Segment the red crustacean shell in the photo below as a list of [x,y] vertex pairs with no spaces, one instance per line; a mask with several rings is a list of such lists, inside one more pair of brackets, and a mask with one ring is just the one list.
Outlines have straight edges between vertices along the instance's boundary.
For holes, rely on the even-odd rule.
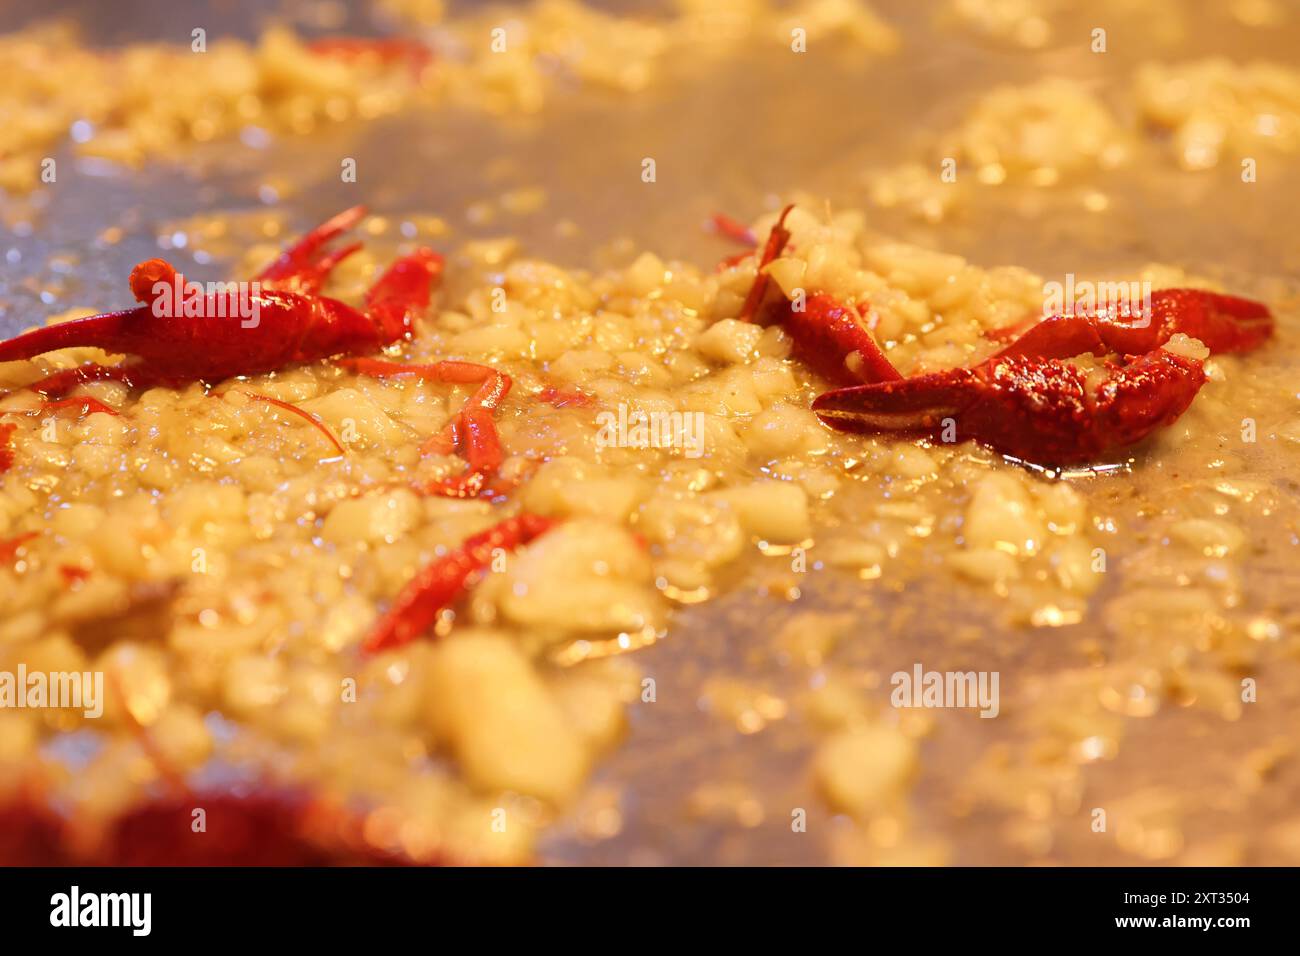
[[[1178,332],[1200,340],[1213,353],[1248,351],[1264,343],[1273,333],[1274,320],[1267,306],[1252,300],[1198,289],[1165,289],[1151,294],[1146,308],[1064,313],[989,335],[1010,344],[976,366],[902,378],[865,324],[865,303],[850,307],[825,292],[809,293],[801,303],[768,294],[773,284],[766,269],[787,249],[792,235],[785,222],[793,206],[786,206],[771,229],[757,263],[757,274],[738,313],[739,319],[779,325],[790,334],[793,356],[838,387],[815,398],[812,407],[823,423],[840,431],[863,433],[891,432],[954,441],[976,440],[1010,456],[1039,465],[1085,464],[1140,441],[1156,429],[1170,425],[1185,411],[1206,379],[1201,361],[1161,348]],[[1066,360],[1088,354],[1103,358],[1104,380]]]
[[251,283],[200,294],[165,260],[149,259],[136,265],[129,280],[133,294],[143,305],[43,327],[0,342],[0,362],[27,360],[54,350],[75,347],[95,347],[132,357],[127,364],[110,368],[87,366],[57,373],[31,387],[53,397],[91,379],[116,378],[136,386],[181,384],[272,372],[289,365],[343,355],[367,354],[410,333],[412,313],[428,306],[432,286],[442,277],[443,257],[422,248],[394,262],[367,293],[365,312],[317,293],[331,269],[360,246],[356,243],[331,251],[324,245],[361,219],[365,209],[355,206],[316,228],[286,250]]
[[[89,844],[71,838],[71,825],[33,797],[18,797],[0,806],[0,866],[276,866],[409,865],[416,861],[372,847],[362,837],[361,816],[309,797],[304,791],[261,789],[245,794],[218,792],[171,795],[148,800],[108,822],[99,839]],[[203,809],[203,830],[194,831],[197,808]]]
[[[1206,378],[1200,362],[1160,350],[1123,365],[1112,365],[1111,376],[1090,392],[1085,371],[1059,360],[1002,359],[968,369],[954,369],[892,382],[839,389],[819,395],[811,407],[825,423],[842,431],[865,432],[894,431],[952,441],[977,440],[1009,456],[1044,465],[1083,464],[1139,441],[1154,430],[1172,423],[1185,411]],[[951,433],[943,434],[950,421]]]
[[65,866],[74,864],[64,845],[64,822],[38,800],[27,795],[16,795],[0,805],[0,866],[11,867],[34,866]]
[[[897,432],[954,441],[976,440],[1004,454],[1043,466],[1088,464],[1140,441],[1157,429],[1171,425],[1187,408],[1206,379],[1202,362],[1161,348],[1177,332],[1201,339],[1214,352],[1242,351],[1258,346],[1273,333],[1273,319],[1266,305],[1202,290],[1174,289],[1153,294],[1151,314],[1135,321],[1108,315],[1057,315],[1035,324],[994,356],[975,366],[832,390],[817,397],[812,407],[824,423],[839,430],[862,433]],[[1106,377],[1097,382],[1067,358],[1088,354],[1115,356],[1101,365]]]
[[902,377],[889,361],[865,325],[859,309],[847,306],[826,293],[815,293],[808,296],[800,310],[782,296],[778,302],[763,311],[764,324],[780,323],[791,336],[793,356],[808,365],[822,377],[837,385],[851,385],[898,380]]
[[[115,865],[138,866],[303,866],[396,864],[403,861],[367,845],[360,835],[360,822],[356,817],[314,801],[303,792],[265,791],[243,796],[228,794],[199,794],[155,800],[129,812],[116,821],[98,855]],[[202,808],[205,832],[194,832],[195,808]]]

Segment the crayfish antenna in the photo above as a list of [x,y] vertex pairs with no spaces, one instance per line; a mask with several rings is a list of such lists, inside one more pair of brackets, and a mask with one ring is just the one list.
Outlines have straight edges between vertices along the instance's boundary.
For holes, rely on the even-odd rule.
[[367,211],[364,206],[358,205],[345,210],[308,232],[298,241],[283,251],[278,258],[254,278],[269,288],[300,293],[316,293],[332,269],[345,258],[361,248],[361,243],[355,243],[338,250],[318,255],[327,243],[353,227],[365,216]]

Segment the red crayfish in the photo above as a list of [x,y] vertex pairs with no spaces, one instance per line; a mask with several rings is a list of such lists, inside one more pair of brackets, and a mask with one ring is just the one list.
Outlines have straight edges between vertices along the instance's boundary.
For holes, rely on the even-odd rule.
[[[504,457],[491,415],[510,389],[510,378],[488,366],[456,361],[411,365],[361,357],[410,336],[415,315],[426,307],[443,270],[443,257],[423,247],[393,263],[366,294],[364,311],[318,293],[332,269],[361,246],[358,242],[331,250],[326,246],[366,215],[361,205],[338,214],[289,247],[250,284],[233,284],[204,293],[161,258],[138,263],[131,273],[130,286],[141,307],[78,319],[28,332],[0,343],[0,362],[30,359],[57,349],[90,346],[135,357],[119,366],[85,365],[51,374],[30,387],[48,398],[64,395],[87,381],[118,380],[131,387],[176,386],[272,372],[293,364],[338,357],[354,372],[382,377],[413,375],[424,380],[481,386],[442,432],[426,441],[422,451],[446,453],[463,446],[470,467],[466,473],[426,488],[432,493],[460,497],[481,494]],[[275,399],[254,395],[258,399],[297,410]]]
[[307,234],[258,275],[248,288],[235,284],[203,294],[164,260],[152,259],[137,264],[130,275],[131,290],[142,306],[91,316],[33,330],[0,343],[0,362],[32,359],[50,351],[72,347],[94,347],[135,357],[135,361],[112,367],[88,365],[53,374],[31,387],[47,396],[64,394],[84,382],[114,378],[133,387],[170,386],[272,372],[291,364],[344,355],[369,353],[409,335],[415,312],[427,306],[432,284],[440,278],[444,260],[434,251],[422,248],[394,262],[367,293],[365,312],[318,293],[330,270],[361,246],[355,243],[333,251],[324,248],[329,241],[356,224],[366,213],[360,205],[344,211]]
[[[1035,323],[999,352],[974,366],[903,378],[879,347],[864,323],[865,306],[847,307],[825,293],[810,294],[800,310],[782,295],[769,302],[767,266],[782,253],[791,236],[783,223],[792,207],[786,207],[770,234],[758,264],[758,274],[741,309],[740,319],[783,325],[793,340],[793,354],[839,387],[818,396],[811,406],[825,424],[843,431],[863,433],[893,432],[952,441],[975,440],[1009,456],[1038,465],[1086,464],[1139,441],[1158,428],[1172,424],[1187,408],[1206,378],[1201,360],[1162,348],[1178,332],[1198,339],[1213,353],[1247,351],[1269,339],[1275,323],[1266,305],[1246,299],[1196,289],[1169,289],[1152,293],[1149,311],[1135,321],[1117,312],[1057,315]],[[1087,354],[1104,358],[1091,373],[1068,360]]]

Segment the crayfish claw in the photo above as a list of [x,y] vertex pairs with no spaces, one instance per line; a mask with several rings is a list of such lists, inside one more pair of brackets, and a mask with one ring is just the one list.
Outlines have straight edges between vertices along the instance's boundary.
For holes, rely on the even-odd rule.
[[1160,345],[1172,335],[1180,332],[1200,340],[1214,353],[1247,351],[1263,344],[1273,334],[1274,320],[1269,307],[1257,301],[1198,289],[1166,289],[1152,294],[1152,326],[1161,330]]
[[367,313],[378,329],[383,344],[394,342],[409,335],[412,330],[414,314],[427,308],[433,287],[440,281],[444,263],[443,257],[432,250],[422,247],[394,262],[372,286],[366,296]]
[[1206,379],[1201,362],[1158,349],[1121,365],[1110,363],[1108,378],[1094,386],[1085,370],[1058,359],[996,358],[969,369],[960,368],[897,381],[851,387],[826,392],[814,401],[812,409],[825,424],[838,430],[862,433],[898,432],[948,443],[974,440],[1021,461],[1046,466],[1085,464],[1140,441],[1157,429],[1171,424],[1185,411]]
[[[1267,306],[1251,300],[1196,289],[1167,289],[1154,293],[1141,311],[1093,310],[1052,315],[1027,327],[1000,351],[976,365],[894,381],[880,380],[893,368],[881,353],[874,383],[833,390],[817,397],[811,407],[823,423],[840,431],[864,433],[890,432],[926,436],[948,443],[972,439],[1023,462],[1047,466],[1084,464],[1141,441],[1157,429],[1171,425],[1188,407],[1206,379],[1202,362],[1162,347],[1177,334],[1199,339],[1212,353],[1244,351],[1260,345],[1273,333],[1273,318]],[[836,344],[836,348],[815,349],[805,360],[815,365],[816,353],[841,354],[858,328],[841,313],[823,309],[824,317],[802,331],[802,339]],[[1069,360],[1088,355],[1110,358],[1090,371]]]
[[366,208],[360,204],[345,210],[308,232],[297,242],[283,251],[278,258],[256,276],[256,281],[270,289],[310,294],[318,292],[328,274],[347,256],[361,248],[361,243],[354,243],[339,250],[318,255],[325,245],[342,233],[354,227],[366,214]]
[[1256,301],[1197,289],[1179,288],[1159,290],[1151,295],[1149,306],[1125,314],[1096,310],[1049,316],[1025,328],[994,358],[1066,358],[1087,353],[1100,355],[1112,352],[1129,355],[1145,354],[1163,346],[1173,335],[1181,333],[1200,340],[1213,353],[1247,351],[1260,345],[1272,335],[1274,320],[1268,307]]
[[819,395],[812,403],[812,409],[823,423],[840,431],[860,433],[895,432],[922,435],[941,430],[946,420],[952,418],[980,397],[973,371],[960,368],[908,378],[835,389]]

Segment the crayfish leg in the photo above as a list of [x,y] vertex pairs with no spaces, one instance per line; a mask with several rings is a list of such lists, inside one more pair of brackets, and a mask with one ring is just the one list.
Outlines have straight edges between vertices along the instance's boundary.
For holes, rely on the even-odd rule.
[[370,653],[402,645],[416,638],[430,627],[440,612],[454,602],[464,591],[471,576],[488,566],[496,549],[512,550],[527,544],[554,526],[552,519],[526,513],[506,520],[468,539],[459,547],[422,568],[401,590],[389,610],[368,633],[362,644],[363,650]]
[[497,471],[505,457],[492,414],[500,405],[512,387],[512,378],[487,365],[451,360],[428,364],[407,364],[361,357],[340,360],[339,365],[359,373],[383,378],[410,375],[425,381],[462,385],[480,384],[476,390],[440,432],[429,437],[421,446],[420,454],[449,454],[461,447],[469,470],[458,477],[435,483],[428,489],[433,493],[450,497],[475,497],[485,489],[487,482]]
[[[479,496],[486,485],[487,479],[496,474],[505,457],[490,409],[482,405],[468,405],[449,425],[452,435],[453,447],[461,447],[469,469],[462,475],[434,484],[430,490],[442,496],[462,498]],[[441,432],[425,443],[421,450],[439,450],[445,447],[447,436]]]

